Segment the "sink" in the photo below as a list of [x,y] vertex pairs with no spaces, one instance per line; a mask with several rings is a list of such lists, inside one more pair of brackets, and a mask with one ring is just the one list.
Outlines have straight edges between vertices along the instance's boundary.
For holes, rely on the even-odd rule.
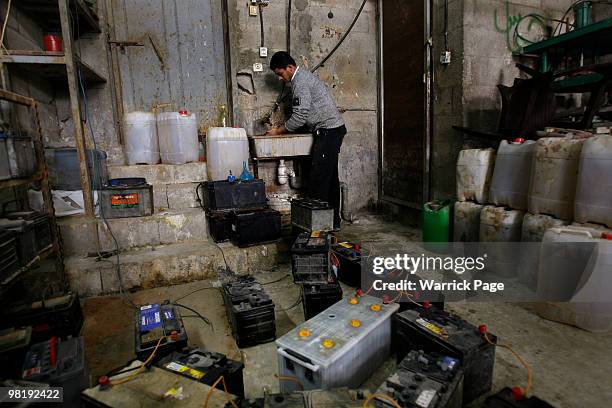
[[270,136],[265,135],[257,136],[249,136],[251,152],[254,157],[259,159],[291,157],[300,156],[306,156],[310,155],[313,143],[313,134],[285,134],[284,135]]

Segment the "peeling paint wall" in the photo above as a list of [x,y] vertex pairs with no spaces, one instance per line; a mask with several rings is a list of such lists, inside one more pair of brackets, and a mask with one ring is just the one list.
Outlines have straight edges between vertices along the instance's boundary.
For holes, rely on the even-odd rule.
[[[378,196],[378,140],[377,117],[377,52],[376,1],[368,0],[362,14],[348,37],[338,50],[317,73],[320,79],[330,88],[332,96],[341,110],[347,110],[343,115],[348,131],[343,143],[339,167],[340,180],[348,183],[350,210],[357,211],[376,204]],[[265,45],[268,49],[268,58],[259,58],[260,34],[260,17],[249,16],[248,1],[228,0],[234,110],[235,124],[247,129],[247,134],[263,134],[267,128],[260,120],[269,113],[281,90],[282,84],[269,69],[269,58],[277,51],[286,49],[286,29],[287,1],[272,1],[263,10]],[[361,1],[337,0],[293,0],[291,24],[291,53],[299,65],[310,68],[317,64],[336,44],[357,13]],[[290,192],[287,187],[278,185],[275,181],[276,162],[260,164],[260,176],[264,176],[267,183],[275,185],[274,189],[283,192]],[[243,79],[251,76],[253,80],[254,95],[239,87],[236,78],[237,73],[243,73]],[[283,106],[273,118],[275,123],[282,123],[287,116],[287,106]],[[255,61],[264,64],[264,72],[252,72]]]

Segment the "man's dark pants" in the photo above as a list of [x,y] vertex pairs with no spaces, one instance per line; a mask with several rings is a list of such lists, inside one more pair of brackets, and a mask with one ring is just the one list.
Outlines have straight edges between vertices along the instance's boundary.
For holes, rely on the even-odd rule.
[[312,152],[312,164],[310,173],[309,194],[310,198],[323,200],[328,202],[334,209],[334,227],[339,228],[340,224],[340,188],[338,172],[338,161],[340,150],[344,136],[347,131],[345,125],[337,128],[317,130],[314,135],[314,142]]

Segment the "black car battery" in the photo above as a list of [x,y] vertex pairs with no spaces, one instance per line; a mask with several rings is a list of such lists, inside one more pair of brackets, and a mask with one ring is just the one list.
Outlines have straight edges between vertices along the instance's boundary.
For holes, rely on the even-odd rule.
[[19,260],[21,265],[25,266],[37,256],[38,252],[36,234],[33,223],[29,221],[21,220],[0,219],[0,230],[11,232],[15,238],[17,244]]
[[156,361],[172,352],[181,350],[187,346],[188,337],[179,311],[177,307],[168,301],[158,304],[149,304],[140,306],[136,314],[135,325],[135,354],[139,360],[144,361],[148,359],[159,344],[152,361]]
[[[377,390],[377,394],[383,394],[389,396],[402,407],[454,408],[461,408],[463,404],[462,397],[462,390],[464,375],[459,360],[452,357],[434,353],[411,351],[398,367],[395,373],[390,376]],[[387,399],[377,399],[377,407],[392,407]]]
[[252,276],[244,276],[233,282],[223,284],[222,293],[228,317],[236,343],[241,348],[274,341],[276,337],[276,326],[274,310],[275,305],[259,283]]
[[6,213],[6,218],[13,220],[21,219],[32,223],[32,228],[34,229],[36,242],[36,250],[39,252],[51,245],[53,240],[50,220],[48,214],[42,213],[35,211],[18,211],[14,212],[10,212]]
[[332,263],[335,264],[337,259],[337,270],[338,280],[352,287],[360,288],[361,286],[362,260],[364,260],[369,256],[369,252],[359,244],[348,242],[340,242],[332,246]]
[[27,352],[31,343],[31,326],[23,328],[12,328],[0,330],[0,367],[2,367],[2,378],[11,379],[20,378],[22,366]]
[[408,281],[414,282],[417,288],[416,290],[408,290],[404,291],[404,295],[400,298],[400,307],[399,312],[411,309],[418,309],[422,308],[427,309],[431,307],[435,308],[439,310],[444,310],[445,300],[444,292],[431,289],[421,289],[421,283],[424,279],[418,275],[414,274],[410,274],[404,279]]
[[178,352],[173,352],[160,360],[155,364],[159,367],[211,386],[222,376],[227,387],[228,392],[239,397],[244,398],[244,392],[243,373],[244,365],[240,362],[229,359],[223,354],[205,350],[198,348],[187,348]]
[[9,231],[0,231],[0,282],[3,282],[8,279],[19,270],[20,266],[17,243],[13,233]]
[[46,341],[32,345],[26,356],[22,370],[22,378],[27,381],[43,383],[63,388],[63,406],[80,406],[80,393],[89,386],[89,381],[85,358],[84,341],[82,337],[70,338],[63,341],[55,337]]
[[301,288],[301,296],[305,320],[308,320],[315,316],[342,299],[343,293],[341,286],[337,281],[333,283],[325,284],[303,284]]
[[292,272],[295,283],[306,284],[324,284],[336,281],[330,274],[330,250],[332,235],[325,232],[315,231],[310,233],[306,232],[298,235],[291,249],[292,263]]
[[152,185],[146,183],[145,178],[119,178],[109,180],[108,184],[99,192],[99,200],[102,214],[106,218],[112,219],[117,218],[139,217],[152,215],[154,211],[153,189]]
[[506,387],[497,393],[487,397],[482,408],[553,408],[555,407],[535,396],[525,397],[521,395],[515,395],[512,389]]
[[218,243],[228,241],[230,240],[232,231],[232,218],[233,214],[231,212],[223,211],[208,211],[206,215],[209,233],[214,242]]
[[247,181],[239,181],[231,182],[223,180],[219,181],[207,181],[203,183],[203,204],[206,211],[249,209],[259,209],[267,207],[267,201],[264,181],[259,179]]
[[454,408],[455,407],[460,408],[463,404],[463,387],[464,373],[459,360],[450,356],[434,352],[414,351],[413,349],[400,363],[397,369],[408,371],[420,376],[423,376],[443,384],[442,392],[438,399],[438,404],[436,407]]
[[315,199],[293,199],[291,202],[291,221],[293,226],[306,231],[332,231],[334,228],[334,211],[328,202]]
[[72,293],[64,293],[38,302],[18,304],[0,310],[0,328],[32,326],[32,342],[36,343],[47,340],[53,336],[64,338],[71,336],[79,336],[82,328],[84,319],[79,299],[77,295]]
[[276,241],[281,238],[281,216],[278,211],[269,209],[259,209],[261,210],[237,211],[233,211],[232,217],[231,236],[231,242],[238,247],[246,247]]
[[[463,401],[467,403],[491,390],[495,352],[495,345],[488,342],[478,328],[455,315],[436,308],[430,307],[404,311],[396,314],[393,318],[393,343],[397,353],[398,361],[403,359],[410,350],[422,350],[428,352],[436,352],[457,358],[461,361],[465,377],[463,395]],[[489,334],[489,338],[492,343],[496,343],[496,336]]]

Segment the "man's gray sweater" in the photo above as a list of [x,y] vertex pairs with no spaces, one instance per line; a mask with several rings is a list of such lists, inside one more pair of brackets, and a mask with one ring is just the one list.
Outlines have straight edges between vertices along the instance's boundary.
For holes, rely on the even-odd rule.
[[330,129],[342,126],[344,122],[327,88],[321,80],[309,71],[300,66],[292,80],[293,96],[292,103],[293,111],[292,115],[286,123],[285,126],[288,131],[292,132],[305,125],[312,131],[320,129]]

